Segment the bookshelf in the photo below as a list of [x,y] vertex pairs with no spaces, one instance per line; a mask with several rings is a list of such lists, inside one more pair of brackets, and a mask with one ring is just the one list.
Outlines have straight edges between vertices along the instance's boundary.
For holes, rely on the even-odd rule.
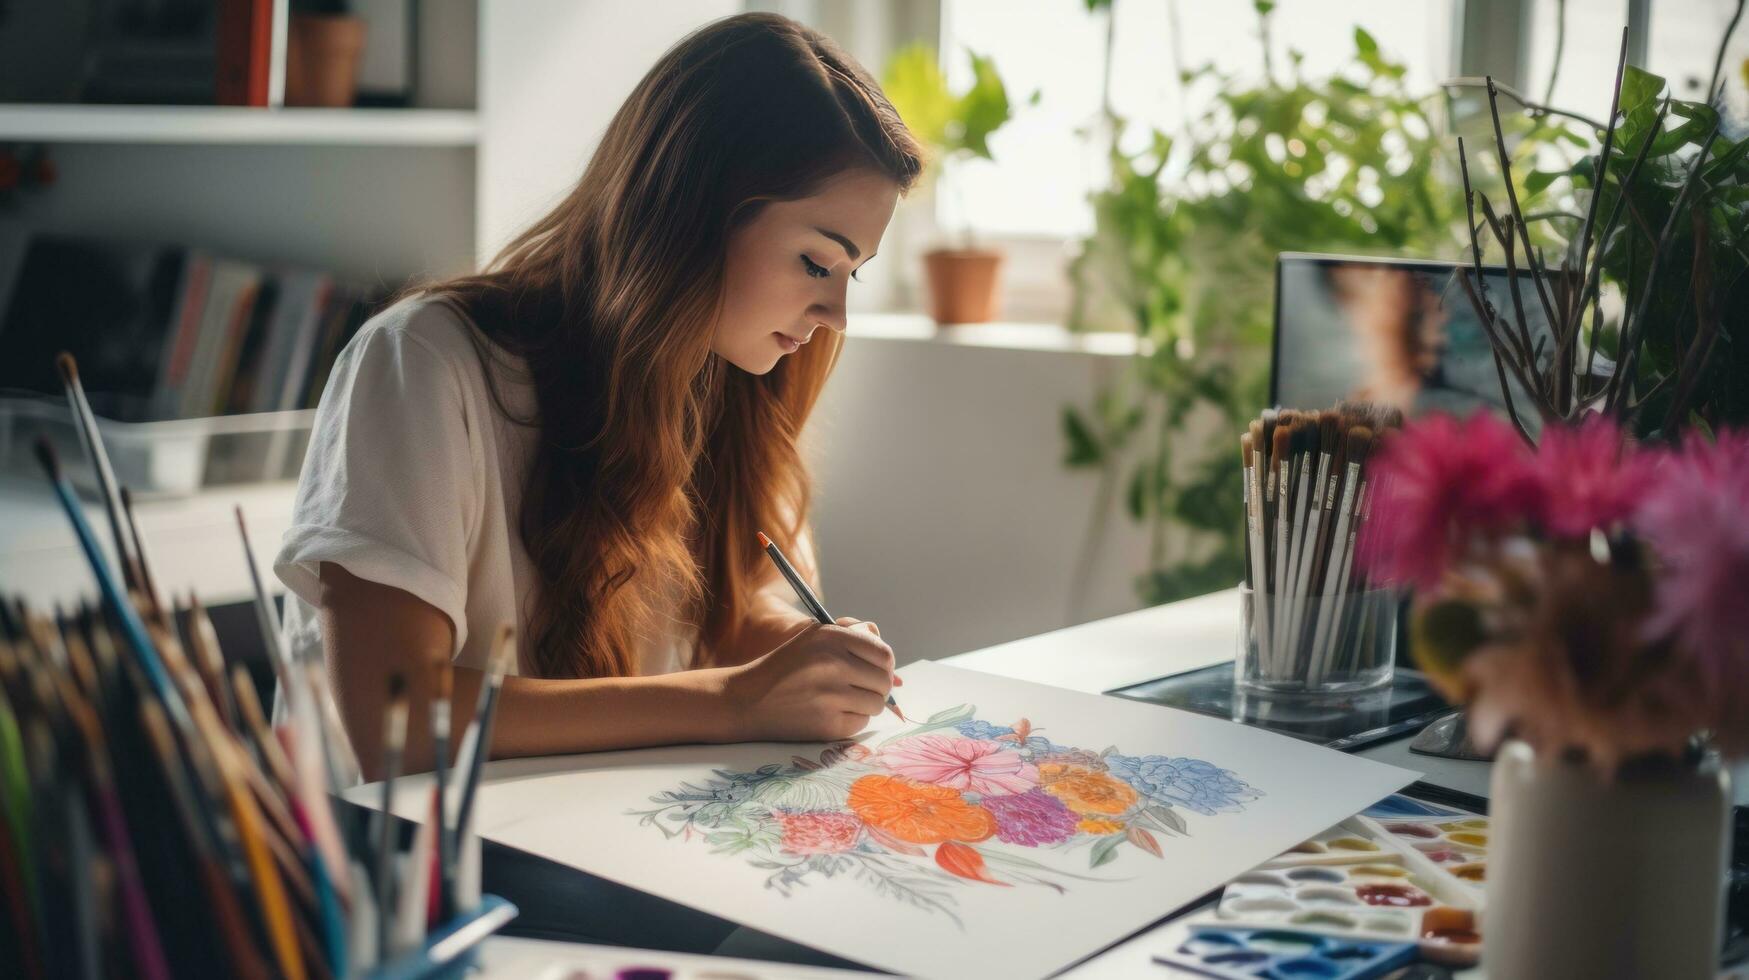
[[479,136],[478,116],[470,109],[271,109],[216,106],[128,106],[16,104],[0,106],[0,142],[265,145],[452,147],[473,147]]

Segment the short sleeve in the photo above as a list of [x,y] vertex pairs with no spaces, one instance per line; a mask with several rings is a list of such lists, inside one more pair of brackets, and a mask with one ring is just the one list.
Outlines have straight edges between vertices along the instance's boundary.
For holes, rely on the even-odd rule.
[[319,604],[319,564],[332,561],[359,578],[404,590],[444,613],[455,627],[455,654],[467,640],[466,602],[471,532],[476,528],[480,481],[479,456],[458,365],[422,338],[392,323],[367,325],[347,346],[337,361],[320,401],[292,515],[273,569],[289,590],[313,606]]

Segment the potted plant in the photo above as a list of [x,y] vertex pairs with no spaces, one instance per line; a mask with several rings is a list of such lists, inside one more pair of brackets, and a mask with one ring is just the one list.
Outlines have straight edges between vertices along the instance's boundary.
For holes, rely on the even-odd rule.
[[351,13],[347,0],[293,0],[288,27],[284,96],[286,105],[343,108],[352,106],[356,96],[358,72],[365,46],[367,22]]
[[[1747,144],[1723,138],[1712,106],[1658,98],[1663,80],[1625,67],[1625,39],[1614,101],[1598,153],[1572,170],[1577,197],[1566,251],[1553,266],[1528,243],[1524,202],[1509,189],[1505,208],[1472,190],[1460,141],[1473,265],[1455,276],[1488,336],[1510,417],[1425,418],[1391,437],[1376,460],[1374,509],[1357,559],[1378,579],[1414,585],[1411,652],[1443,694],[1468,708],[1471,738],[1484,750],[1500,745],[1493,777],[1493,836],[1485,958],[1495,975],[1550,977],[1712,977],[1720,945],[1731,796],[1719,756],[1749,755],[1749,609],[1741,585],[1749,575],[1749,449],[1739,352],[1749,217]],[[1481,273],[1485,238],[1508,267],[1505,295],[1490,294]],[[1619,318],[1603,320],[1606,284],[1619,262]],[[1489,112],[1500,144],[1496,88],[1489,82]],[[1530,323],[1549,323],[1548,336],[1533,341]],[[1508,376],[1529,396],[1512,404]]]
[[[973,72],[973,83],[961,93],[951,92],[934,48],[923,43],[903,47],[889,62],[883,82],[885,92],[913,134],[930,149],[931,162],[925,180],[933,186],[945,162],[955,159],[992,158],[987,139],[1012,117],[1007,90],[991,59],[968,50]],[[985,322],[996,316],[998,275],[1003,256],[1000,251],[976,244],[969,224],[960,231],[958,244],[934,248],[924,255],[930,314],[939,324]]]

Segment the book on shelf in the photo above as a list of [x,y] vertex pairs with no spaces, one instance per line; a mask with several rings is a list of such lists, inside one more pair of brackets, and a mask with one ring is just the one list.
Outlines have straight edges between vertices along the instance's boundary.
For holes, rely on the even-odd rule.
[[381,299],[382,292],[349,285],[324,272],[297,267],[266,266],[183,246],[123,243],[51,234],[35,234],[22,246],[0,252],[0,302],[0,395],[58,398],[62,392],[53,359],[60,350],[73,352],[96,411],[108,419],[132,422],[313,408],[336,356]]

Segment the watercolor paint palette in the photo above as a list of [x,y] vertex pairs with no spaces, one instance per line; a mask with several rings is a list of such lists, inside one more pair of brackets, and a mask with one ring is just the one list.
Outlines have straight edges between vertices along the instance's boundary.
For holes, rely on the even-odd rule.
[[1236,926],[1305,930],[1343,939],[1416,943],[1427,958],[1459,965],[1478,960],[1488,835],[1487,817],[1452,810],[1385,807],[1386,800],[1363,815],[1344,820],[1228,885],[1216,910],[1221,921]]
[[1377,839],[1390,843],[1410,857],[1412,865],[1424,873],[1448,877],[1475,901],[1480,902],[1484,887],[1489,839],[1488,817],[1462,814],[1440,818],[1394,819],[1357,818],[1363,827]]
[[1480,952],[1480,921],[1468,898],[1448,881],[1415,873],[1401,854],[1386,853],[1347,864],[1264,866],[1236,879],[1226,887],[1216,909],[1217,918],[1232,926],[1301,930],[1344,939],[1415,944],[1426,958],[1457,965],[1476,962]]
[[1345,820],[1298,845],[1269,862],[1270,867],[1309,865],[1346,864],[1368,860],[1377,856],[1394,856],[1395,850],[1387,840],[1388,836],[1375,825],[1369,825],[1357,817]]
[[1206,976],[1244,980],[1296,980],[1300,978],[1328,978],[1332,980],[1366,980],[1407,963],[1417,954],[1414,944],[1354,941],[1289,930],[1241,929],[1201,926],[1169,952],[1155,955],[1155,961]]

